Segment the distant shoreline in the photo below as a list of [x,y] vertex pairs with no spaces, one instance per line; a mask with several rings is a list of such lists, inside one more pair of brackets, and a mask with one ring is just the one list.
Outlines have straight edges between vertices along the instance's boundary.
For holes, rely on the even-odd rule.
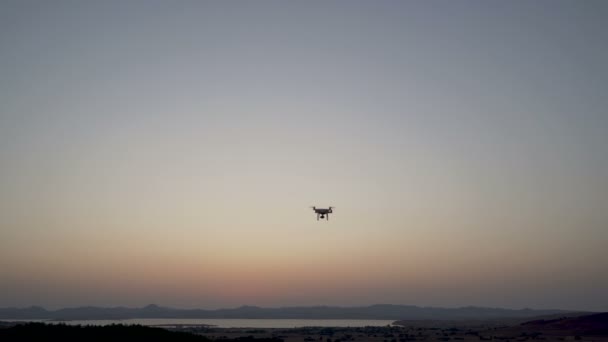
[[360,307],[337,307],[323,306],[267,308],[251,306],[243,306],[238,308],[209,310],[201,309],[180,309],[163,307],[152,304],[141,308],[113,307],[81,307],[50,310],[40,307],[18,308],[0,308],[0,318],[23,319],[80,320],[99,320],[148,319],[156,318],[169,319],[334,319],[371,320],[481,320],[511,318],[526,318],[557,314],[571,313],[574,311],[560,310],[509,309],[476,307],[444,308],[382,304]]
[[4,332],[7,337],[12,329],[16,333],[23,330],[23,335],[38,331],[45,335],[54,331],[58,338],[66,331],[78,332],[83,338],[92,336],[101,331],[114,331],[118,337],[129,332],[145,334],[150,338],[163,335],[186,339],[188,334],[192,334],[205,341],[281,341],[285,342],[318,341],[330,342],[345,341],[376,342],[397,341],[458,342],[499,341],[556,342],[581,340],[588,341],[608,342],[608,312],[588,315],[535,320],[520,323],[515,320],[493,321],[402,321],[398,324],[378,326],[350,327],[332,327],[312,326],[285,328],[271,328],[249,327],[231,328],[215,327],[202,324],[161,324],[149,326],[127,325],[108,325],[103,327],[87,326],[78,328],[74,325],[16,322],[0,322],[0,338]]
[[154,318],[131,318],[127,319],[111,320],[112,319],[97,320],[93,319],[83,320],[54,320],[48,319],[44,320],[10,319],[2,319],[6,325],[22,324],[30,322],[50,324],[83,325],[97,325],[102,326],[115,324],[126,325],[140,325],[153,327],[174,328],[207,328],[230,329],[285,329],[307,327],[319,327],[336,328],[373,326],[377,327],[382,326],[389,326],[394,324],[395,320],[361,320],[339,319],[176,319]]

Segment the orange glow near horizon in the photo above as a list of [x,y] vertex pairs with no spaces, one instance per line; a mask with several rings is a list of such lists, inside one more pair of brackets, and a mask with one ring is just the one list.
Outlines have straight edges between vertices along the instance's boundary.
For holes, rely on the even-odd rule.
[[[483,1],[381,1],[353,2],[166,2],[0,1],[0,306],[140,306],[152,303],[164,306],[210,308],[250,305],[258,306],[404,304],[427,306],[475,306],[608,310],[608,228],[608,96],[607,57],[608,1],[513,1],[494,6]],[[329,221],[318,221],[310,206],[336,207]]]

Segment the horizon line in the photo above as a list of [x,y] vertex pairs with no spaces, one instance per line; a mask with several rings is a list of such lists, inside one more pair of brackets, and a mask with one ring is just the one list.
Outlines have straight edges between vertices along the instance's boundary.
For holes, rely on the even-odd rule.
[[268,307],[255,305],[245,304],[234,307],[222,307],[213,309],[200,307],[192,308],[188,308],[160,305],[155,303],[151,303],[141,306],[124,306],[120,305],[110,306],[85,305],[60,307],[56,309],[50,309],[41,305],[32,305],[20,307],[16,306],[10,306],[0,307],[0,309],[23,309],[40,308],[49,311],[56,311],[65,309],[88,308],[114,308],[137,309],[143,309],[153,307],[176,310],[204,310],[208,311],[233,310],[244,308],[271,309],[306,308],[341,308],[345,309],[354,308],[367,308],[375,306],[395,306],[410,307],[426,309],[445,309],[452,310],[472,308],[479,309],[488,309],[516,311],[523,311],[527,310],[534,311],[553,311],[576,312],[604,312],[602,311],[596,311],[576,309],[546,308],[533,308],[529,307],[517,308],[511,308],[488,306],[467,305],[461,306],[424,306],[408,304],[401,304],[379,303],[364,305],[326,305],[322,304],[308,305],[269,306]]

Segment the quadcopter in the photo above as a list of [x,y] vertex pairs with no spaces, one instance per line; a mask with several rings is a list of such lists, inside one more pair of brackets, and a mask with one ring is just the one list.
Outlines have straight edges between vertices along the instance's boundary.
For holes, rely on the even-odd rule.
[[333,211],[331,205],[330,207],[326,209],[322,208],[317,208],[313,206],[311,208],[314,210],[317,215],[317,220],[321,219],[326,218],[326,220],[329,220],[329,214],[334,212]]

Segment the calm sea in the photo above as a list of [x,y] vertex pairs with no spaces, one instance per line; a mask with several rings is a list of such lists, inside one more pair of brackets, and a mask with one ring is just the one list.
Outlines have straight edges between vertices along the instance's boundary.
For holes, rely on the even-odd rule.
[[19,320],[1,319],[4,321],[31,321],[51,323],[63,323],[71,325],[97,325],[120,324],[137,324],[150,326],[169,325],[210,325],[221,328],[284,328],[307,327],[353,327],[376,326],[384,326],[392,324],[393,320],[361,320],[339,319],[245,319],[136,319],[114,320],[83,320],[61,321],[35,320]]

